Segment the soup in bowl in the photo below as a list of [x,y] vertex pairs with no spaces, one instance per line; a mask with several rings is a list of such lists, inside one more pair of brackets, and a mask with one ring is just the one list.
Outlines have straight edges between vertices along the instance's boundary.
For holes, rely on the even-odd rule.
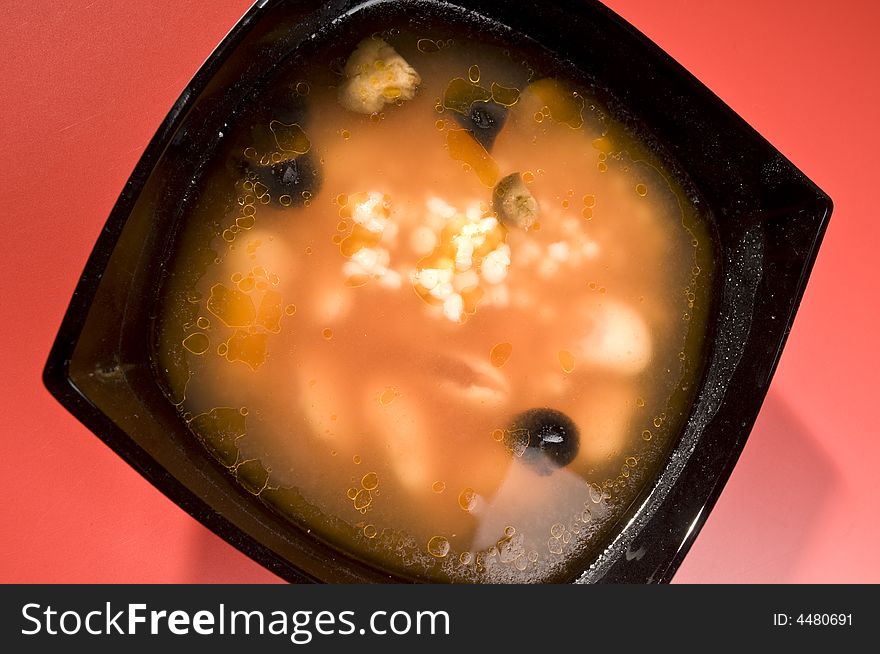
[[310,61],[277,71],[224,137],[230,143],[212,164],[206,194],[230,200],[194,204],[186,217],[172,262],[157,325],[155,359],[170,398],[193,433],[252,493],[327,542],[400,576],[443,581],[543,581],[560,579],[591,554],[658,466],[686,416],[697,384],[707,317],[711,241],[699,210],[658,152],[626,131],[588,90],[547,62],[530,58],[510,45],[434,28],[417,31],[391,28],[363,36],[343,61],[319,50]]

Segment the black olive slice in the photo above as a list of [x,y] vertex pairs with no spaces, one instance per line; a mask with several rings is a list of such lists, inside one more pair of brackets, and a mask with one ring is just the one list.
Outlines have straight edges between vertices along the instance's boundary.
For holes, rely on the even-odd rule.
[[256,174],[255,183],[259,182],[266,186],[272,202],[286,206],[302,206],[305,200],[317,194],[321,185],[320,171],[316,165],[313,155],[309,152],[265,166],[249,162],[247,168]]
[[527,445],[522,451],[521,459],[533,467],[538,473],[544,475],[549,474],[557,468],[563,467],[573,461],[579,449],[579,432],[575,424],[565,413],[549,408],[534,408],[518,414],[512,421],[509,432],[522,434],[527,440]]
[[498,134],[504,125],[508,111],[506,107],[491,100],[483,101],[473,101],[465,115],[456,111],[450,112],[461,126],[472,133],[477,141],[488,151],[490,151]]

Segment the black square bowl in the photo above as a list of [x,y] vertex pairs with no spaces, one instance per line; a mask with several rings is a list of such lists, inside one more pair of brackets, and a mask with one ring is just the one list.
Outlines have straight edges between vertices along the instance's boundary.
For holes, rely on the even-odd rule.
[[610,113],[630,130],[646,135],[660,147],[699,200],[713,232],[714,277],[705,360],[698,394],[659,474],[650,481],[613,530],[600,554],[570,579],[579,582],[669,582],[726,483],[757,416],[794,317],[831,211],[831,200],[712,93],[640,33],[600,4],[585,1],[551,0],[541,3],[498,3],[489,0],[439,1],[283,0],[257,3],[241,20],[192,80],[147,148],[113,210],[80,279],[44,370],[44,383],[59,402],[168,497],[223,538],[283,578],[293,581],[356,582],[402,581],[331,548],[290,523],[245,490],[192,435],[160,388],[151,359],[150,332],[156,313],[157,294],[184,208],[198,197],[200,175],[217,144],[217,134],[278,62],[295,55],[311,41],[365,24],[380,25],[392,14],[403,14],[407,20],[430,14],[452,21],[487,17],[499,31],[547,48],[602,90]]

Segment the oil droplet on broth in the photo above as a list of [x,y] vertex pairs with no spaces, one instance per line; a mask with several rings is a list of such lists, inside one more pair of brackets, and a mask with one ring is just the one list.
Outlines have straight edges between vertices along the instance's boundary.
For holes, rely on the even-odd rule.
[[491,86],[492,100],[498,104],[505,106],[510,107],[517,103],[519,99],[520,93],[519,89],[506,87],[493,82]]
[[362,458],[358,455],[354,455],[352,458],[353,463],[357,465],[358,465],[362,462]]
[[576,93],[557,80],[550,78],[544,78],[529,85],[528,89],[536,95],[546,108],[549,116],[555,121],[563,123],[574,129],[580,128],[583,123],[582,113],[584,106],[584,99]]
[[635,188],[637,194],[642,197],[646,196],[647,192],[647,186],[644,184],[637,184]]
[[207,309],[229,327],[249,327],[256,318],[256,309],[250,297],[238,288],[229,289],[224,284],[215,284],[211,289],[211,293],[207,303]]
[[512,350],[512,344],[508,342],[504,342],[495,345],[490,352],[490,362],[494,367],[499,368],[503,366],[511,356]]
[[209,349],[210,345],[208,337],[204,334],[200,333],[192,333],[183,340],[182,345],[190,352],[197,355],[202,355]]
[[400,391],[393,387],[388,386],[382,392],[379,397],[379,403],[384,406],[391,404],[394,400],[401,396]]
[[498,182],[500,170],[498,165],[485,149],[473,136],[469,131],[460,129],[452,129],[447,132],[447,148],[450,155],[454,160],[460,161],[470,166],[477,175],[482,184],[491,188]]
[[591,142],[593,147],[600,152],[600,160],[604,160],[607,155],[613,151],[613,144],[610,137],[606,135],[595,139]]
[[433,536],[428,542],[427,547],[427,551],[433,556],[437,558],[443,558],[448,555],[451,547],[448,539],[442,536]]
[[234,230],[235,228],[246,230],[251,229],[255,224],[255,219],[254,215],[246,215],[236,219],[235,227],[230,228]]
[[431,39],[426,38],[422,38],[417,41],[417,49],[421,52],[426,53],[430,53],[439,51],[440,47],[437,42]]
[[362,477],[361,483],[362,487],[366,490],[375,490],[378,486],[379,483],[378,476],[375,472],[371,472],[366,474]]
[[479,66],[475,64],[470,67],[468,73],[468,78],[471,83],[475,84],[479,83],[480,79],[480,71]]
[[558,353],[558,359],[562,369],[567,375],[575,370],[575,357],[569,350],[560,350]]
[[311,146],[310,142],[305,133],[297,123],[287,124],[277,120],[271,120],[269,127],[273,134],[277,145],[280,150],[297,154],[304,154],[308,152]]
[[459,113],[466,116],[469,112],[471,107],[474,102],[487,102],[492,96],[491,92],[460,77],[457,77],[450,81],[444,93],[442,104],[443,108]]
[[362,489],[358,491],[353,499],[353,505],[356,510],[361,511],[366,509],[372,504],[372,497],[369,491],[370,490]]
[[248,365],[251,369],[256,370],[266,361],[268,344],[267,333],[252,333],[239,329],[225,342],[223,355],[230,362],[240,361]]
[[329,340],[333,338],[333,333],[332,329],[328,328],[324,328],[322,331],[322,336],[327,340]]
[[446,484],[442,481],[435,481],[432,485],[433,492],[437,493],[441,493],[446,489]]

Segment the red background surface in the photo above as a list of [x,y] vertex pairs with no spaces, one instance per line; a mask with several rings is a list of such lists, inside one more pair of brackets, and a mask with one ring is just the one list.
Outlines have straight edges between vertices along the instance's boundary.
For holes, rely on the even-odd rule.
[[[0,6],[0,164],[0,203],[3,207],[0,310],[0,412],[5,435],[0,475],[0,582],[270,582],[278,579],[210,533],[143,480],[55,402],[40,384],[41,370],[73,288],[106,217],[148,141],[192,75],[250,4],[249,0],[193,1],[44,0]],[[876,218],[880,41],[875,33],[880,11],[871,1],[813,2],[745,0],[608,0],[608,4],[659,44],[737,111],[834,199],[835,212],[769,396],[734,474],[674,581],[679,582],[880,582],[880,564],[877,560],[880,440],[876,412],[880,351],[876,338],[878,319],[877,247],[880,242],[880,223]]]

